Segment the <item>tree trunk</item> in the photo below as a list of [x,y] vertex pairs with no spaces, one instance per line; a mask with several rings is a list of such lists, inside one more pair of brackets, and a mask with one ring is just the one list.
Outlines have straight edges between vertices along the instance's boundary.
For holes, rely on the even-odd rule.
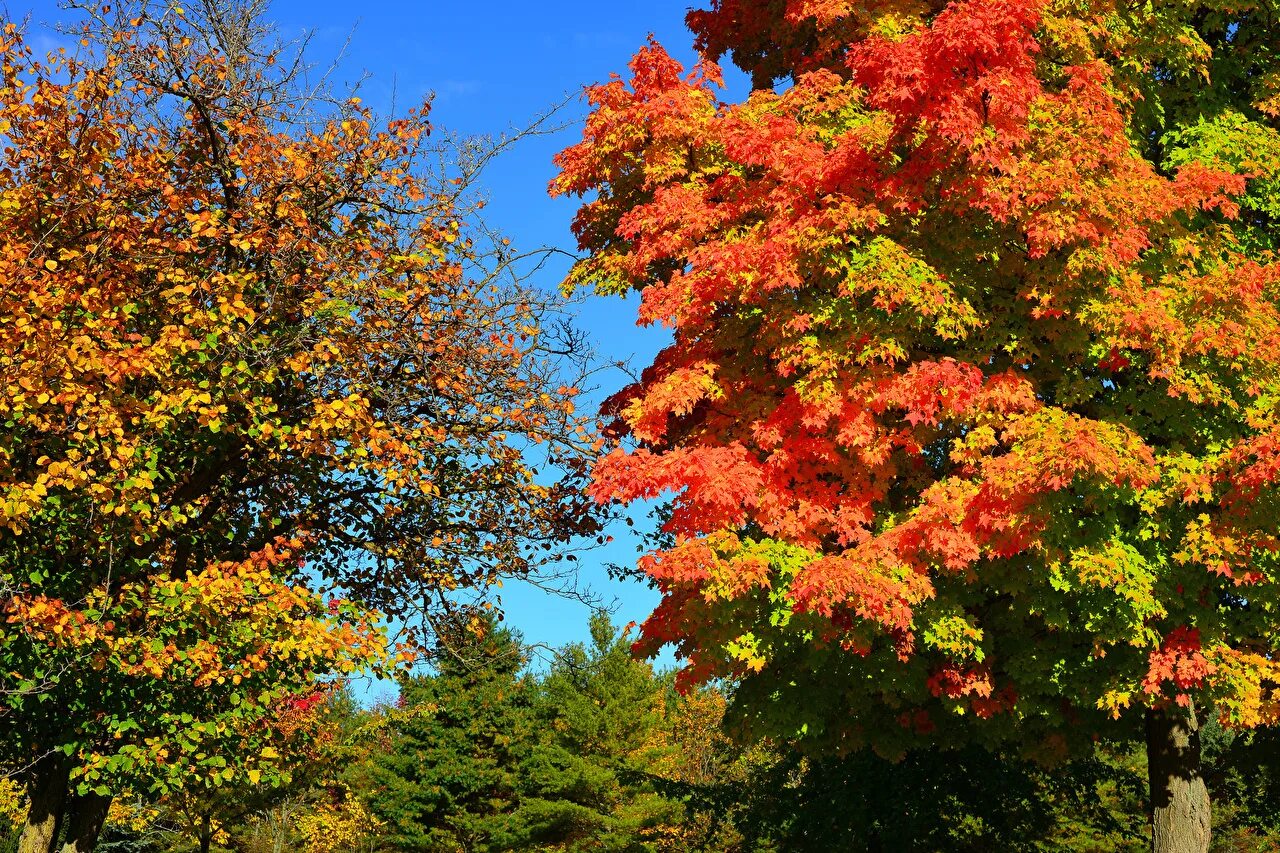
[[101,832],[111,803],[111,797],[89,794],[72,796],[67,811],[67,830],[65,840],[60,853],[90,853],[94,848]]
[[1194,707],[1189,706],[1185,711],[1176,707],[1147,710],[1146,718],[1148,770],[1152,825],[1152,853],[1207,853],[1210,841],[1210,801],[1206,785],[1201,773],[1201,749]]
[[27,784],[28,812],[18,846],[18,853],[52,853],[58,838],[66,803],[69,773],[69,765],[63,753],[56,752],[43,758],[32,768]]
[[212,820],[209,814],[204,815],[198,839],[200,853],[209,853],[213,839]]

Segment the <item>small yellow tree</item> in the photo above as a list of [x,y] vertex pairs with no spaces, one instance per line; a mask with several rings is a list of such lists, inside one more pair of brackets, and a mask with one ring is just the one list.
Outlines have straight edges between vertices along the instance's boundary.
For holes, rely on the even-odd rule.
[[385,824],[370,812],[360,800],[348,791],[340,802],[321,804],[313,812],[300,816],[297,822],[298,831],[306,843],[307,853],[359,853],[373,850],[378,831]]

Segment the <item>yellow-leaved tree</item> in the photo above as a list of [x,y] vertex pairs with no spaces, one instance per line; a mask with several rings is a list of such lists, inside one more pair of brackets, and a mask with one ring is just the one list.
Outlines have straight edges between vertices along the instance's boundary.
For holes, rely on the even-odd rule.
[[182,6],[141,0],[118,8],[85,5],[79,52],[36,59],[12,24],[0,45],[0,432],[0,763],[23,779],[31,807],[20,849],[47,853],[63,833],[67,850],[91,850],[113,795],[124,787],[155,793],[264,777],[277,772],[268,727],[254,726],[281,701],[324,678],[388,660],[381,619],[410,624],[502,578],[536,571],[541,555],[598,525],[575,485],[594,440],[573,411],[573,394],[544,322],[557,305],[518,284],[506,244],[495,239],[492,253],[468,237],[468,189],[487,154],[434,142],[424,107],[382,124],[357,99],[308,96],[287,49],[271,44],[256,0]]

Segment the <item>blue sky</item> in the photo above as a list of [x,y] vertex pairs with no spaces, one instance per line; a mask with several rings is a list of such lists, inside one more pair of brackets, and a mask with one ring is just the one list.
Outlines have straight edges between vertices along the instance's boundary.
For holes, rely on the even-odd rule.
[[[500,134],[528,123],[587,84],[605,80],[613,73],[625,74],[628,61],[652,32],[676,57],[692,62],[691,39],[682,22],[691,0],[650,0],[618,3],[580,0],[461,2],[389,0],[355,3],[326,0],[274,0],[269,14],[286,38],[313,31],[310,54],[315,63],[327,63],[342,53],[336,80],[353,81],[367,75],[360,95],[375,111],[386,114],[394,97],[401,110],[418,102],[429,92],[436,93],[432,124],[464,134]],[[568,225],[576,206],[572,199],[551,200],[545,190],[554,173],[551,156],[579,138],[584,106],[576,100],[562,114],[574,124],[559,134],[524,141],[493,164],[485,175],[489,219],[521,247],[549,246],[576,249]],[[646,365],[667,337],[664,331],[634,327],[635,300],[592,298],[578,310],[578,323],[587,331],[603,359]],[[522,631],[529,642],[555,646],[586,638],[587,608],[517,585],[503,595],[508,622]],[[617,605],[617,622],[641,621],[656,602],[656,594],[639,584],[609,582],[602,567],[605,562],[633,563],[637,541],[633,532],[619,524],[613,545],[583,557],[582,580]],[[68,19],[53,0],[41,0],[27,7],[36,28]],[[555,288],[567,267],[562,264],[547,267],[535,282],[539,287]],[[600,395],[610,393],[626,382],[620,370],[600,377]],[[8,10],[20,19],[25,9],[12,1]],[[643,509],[635,513],[638,528],[646,523]]]

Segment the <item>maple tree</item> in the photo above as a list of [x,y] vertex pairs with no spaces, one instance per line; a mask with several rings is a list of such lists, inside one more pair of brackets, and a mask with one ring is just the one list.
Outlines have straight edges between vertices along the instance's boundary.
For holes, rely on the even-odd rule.
[[90,849],[114,793],[124,785],[150,793],[270,778],[276,765],[265,720],[283,698],[313,691],[317,681],[392,660],[382,629],[395,618],[420,645],[436,612],[463,607],[505,576],[529,576],[575,536],[596,531],[595,512],[575,486],[594,441],[562,376],[564,341],[543,327],[558,303],[523,286],[510,272],[519,257],[504,243],[472,240],[474,180],[492,151],[431,141],[426,105],[382,124],[355,98],[328,98],[303,85],[304,64],[268,38],[256,0],[232,3],[84,5],[79,48],[36,59],[12,23],[0,39],[0,218],[0,717],[5,728],[0,763],[21,773],[31,806],[21,850],[45,853],[64,829],[68,851]]
[[[719,0],[687,17],[705,58],[689,72],[654,42],[632,60],[632,77],[594,86],[583,141],[560,154],[552,193],[587,196],[574,226],[586,256],[566,283],[611,294],[640,289],[639,322],[670,326],[674,343],[606,407],[630,443],[595,466],[593,492],[601,501],[671,496],[670,543],[639,563],[664,593],[638,648],[650,654],[669,642],[687,662],[682,681],[741,678],[734,713],[750,733],[787,735],[840,753],[870,745],[891,756],[921,742],[1021,740],[1027,753],[1052,761],[1097,738],[1147,737],[1155,849],[1204,850],[1209,842],[1209,804],[1198,766],[1197,720],[1210,713],[1236,729],[1273,725],[1280,714],[1275,526],[1280,465],[1280,268],[1273,255],[1280,153],[1276,9],[1266,2],[1125,5],[1107,0],[874,0]],[[718,102],[719,60],[728,52],[754,83],[745,101]]]

